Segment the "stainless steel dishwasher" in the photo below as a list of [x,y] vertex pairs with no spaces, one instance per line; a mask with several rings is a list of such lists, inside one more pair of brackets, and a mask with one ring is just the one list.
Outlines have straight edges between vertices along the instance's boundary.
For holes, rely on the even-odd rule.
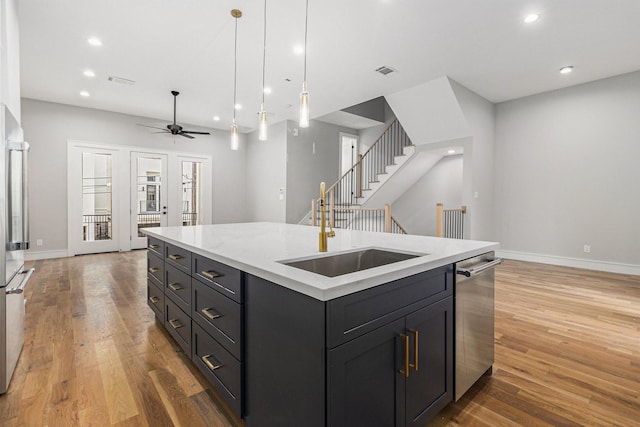
[[494,267],[502,262],[502,259],[496,259],[493,251],[479,256],[456,263],[455,311],[455,335],[456,339],[455,356],[455,400],[458,401],[465,393],[483,374],[491,372],[494,361]]

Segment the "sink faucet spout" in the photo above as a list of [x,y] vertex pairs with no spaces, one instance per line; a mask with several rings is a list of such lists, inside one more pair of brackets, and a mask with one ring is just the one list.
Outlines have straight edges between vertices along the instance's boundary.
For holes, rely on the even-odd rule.
[[325,182],[321,182],[320,187],[320,196],[321,224],[321,230],[319,234],[319,252],[327,252],[327,238],[335,236],[335,231],[333,230],[331,222],[329,224],[330,231],[328,233],[326,230],[326,197]]

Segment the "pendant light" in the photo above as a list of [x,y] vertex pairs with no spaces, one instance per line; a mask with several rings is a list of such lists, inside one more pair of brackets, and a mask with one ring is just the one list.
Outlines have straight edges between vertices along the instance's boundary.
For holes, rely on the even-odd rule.
[[266,141],[268,128],[267,123],[267,113],[264,106],[265,102],[265,76],[266,46],[267,6],[267,0],[264,0],[264,6],[263,47],[263,53],[262,86],[262,101],[259,114],[259,128],[258,137],[259,141]]
[[306,0],[305,19],[305,31],[304,54],[304,75],[303,82],[302,91],[300,95],[300,115],[299,128],[309,128],[309,95],[307,89],[306,73],[307,63],[307,43],[308,21],[308,0]]
[[236,122],[236,105],[237,83],[237,24],[238,18],[242,17],[242,12],[237,9],[232,9],[231,14],[235,19],[234,49],[234,86],[233,109],[233,120],[231,128],[231,150],[239,150],[239,143],[238,128]]

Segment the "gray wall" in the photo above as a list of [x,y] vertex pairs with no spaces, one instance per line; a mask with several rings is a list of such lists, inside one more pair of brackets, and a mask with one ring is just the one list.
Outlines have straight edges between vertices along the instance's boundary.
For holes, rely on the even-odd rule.
[[[149,130],[135,125],[139,123],[156,123],[165,121],[28,99],[22,99],[22,124],[26,140],[31,144],[29,171],[30,175],[30,220],[32,240],[41,239],[45,242],[37,251],[67,250],[67,140],[76,140],[95,143],[127,145],[167,150],[207,154],[213,157],[212,182],[208,183],[212,190],[212,218],[214,223],[235,222],[244,222],[246,212],[245,183],[246,153],[244,146],[244,137],[241,137],[241,148],[238,152],[229,150],[229,132],[213,131],[211,136],[203,136],[193,140],[176,137],[176,143],[171,135],[152,134]],[[192,127],[196,130],[209,130],[204,128]]]
[[[268,141],[259,141],[257,131],[247,135],[247,202],[248,220],[255,221],[285,222],[286,216],[286,199],[287,195],[286,188],[287,165],[286,161],[287,141],[287,130],[286,123],[284,121],[268,127]],[[280,189],[284,189],[283,200],[280,199]]]
[[497,240],[494,230],[494,167],[496,110],[494,104],[450,79],[451,85],[470,129],[472,137],[470,144],[462,144],[464,148],[463,204],[469,207],[467,218],[470,234],[464,233],[472,239],[493,241]]
[[[640,72],[624,75],[499,104],[497,108],[495,162],[496,166],[495,239],[500,241],[503,249],[527,253],[640,265],[640,192],[638,188],[640,181]],[[590,255],[583,252],[584,244],[592,246]]]
[[392,206],[392,214],[406,230],[410,234],[435,236],[435,219],[436,203],[443,203],[445,208],[450,209],[459,208],[462,204],[463,155],[452,155],[444,157],[437,163],[417,182],[402,195]]
[[[323,181],[329,186],[336,182],[339,177],[340,132],[358,134],[355,130],[314,120],[312,120],[309,128],[303,129],[298,128],[297,122],[287,121],[287,159],[286,186],[288,194],[286,198],[286,223],[298,223],[311,208],[311,198],[319,196],[319,184]],[[294,136],[294,129],[298,129],[298,136]],[[312,148],[315,142],[315,154]]]

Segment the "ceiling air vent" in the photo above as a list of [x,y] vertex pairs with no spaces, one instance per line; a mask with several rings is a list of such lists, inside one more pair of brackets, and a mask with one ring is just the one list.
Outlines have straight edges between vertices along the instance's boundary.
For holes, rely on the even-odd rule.
[[396,72],[396,70],[390,67],[384,66],[378,67],[375,71],[385,76],[391,73]]
[[134,80],[132,80],[120,77],[113,76],[109,76],[108,79],[108,81],[116,83],[128,85],[132,85],[136,83]]

